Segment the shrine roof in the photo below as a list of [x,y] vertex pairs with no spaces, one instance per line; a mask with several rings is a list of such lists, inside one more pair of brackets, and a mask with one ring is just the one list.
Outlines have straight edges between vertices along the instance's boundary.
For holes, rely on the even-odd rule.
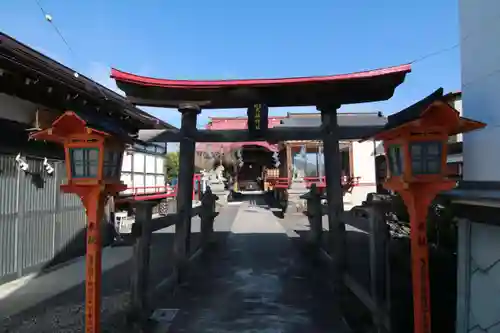
[[[440,119],[435,121],[443,122],[450,127],[448,135],[453,135],[459,133],[466,132],[486,126],[486,124],[481,122],[466,118],[460,116],[459,112],[448,103],[448,101],[450,94],[443,94],[443,88],[439,88],[429,95],[406,108],[392,115],[388,116],[386,125],[374,136],[377,140],[385,135],[385,133],[395,129],[408,123],[413,123],[418,120],[427,115],[439,112],[440,109],[445,110],[449,116],[446,120]],[[453,119],[452,113],[457,120],[455,125],[451,123]]]
[[[215,130],[228,130],[247,129],[247,125],[248,117],[223,118],[213,117],[210,120],[209,124],[207,124],[206,129]],[[268,128],[272,128],[280,125],[281,120],[286,118],[282,116],[270,116],[268,119]]]
[[7,35],[0,32],[0,93],[4,93],[33,103],[51,111],[56,116],[67,110],[72,110],[94,127],[99,127],[108,132],[118,134],[134,134],[140,129],[175,129],[175,127],[143,111],[130,103],[126,98],[68,67],[46,56],[30,47]]
[[[380,113],[342,113],[337,113],[337,118],[338,126],[384,126],[387,122],[387,118]],[[286,118],[281,121],[280,127],[317,127],[321,126],[321,119],[318,114],[313,114],[319,116],[315,117],[296,117]]]
[[226,153],[248,146],[255,146],[262,147],[271,152],[278,151],[278,145],[269,143],[265,141],[249,141],[247,142],[234,142],[212,143],[208,143],[204,142],[196,143],[196,150],[206,152],[210,151],[211,152],[216,152],[221,150]]
[[323,76],[263,79],[223,80],[200,81],[194,80],[179,80],[163,79],[141,76],[121,71],[113,68],[110,76],[115,79],[118,87],[124,91],[131,102],[137,105],[168,107],[177,108],[184,103],[195,103],[202,109],[221,108],[245,108],[256,101],[271,107],[300,106],[320,105],[333,103],[337,105],[387,100],[393,95],[396,87],[400,85],[411,70],[411,66],[407,64],[398,66],[346,74]]

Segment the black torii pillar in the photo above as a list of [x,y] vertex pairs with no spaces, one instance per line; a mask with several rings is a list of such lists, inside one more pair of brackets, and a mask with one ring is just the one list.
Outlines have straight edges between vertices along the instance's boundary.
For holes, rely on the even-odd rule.
[[324,170],[326,178],[326,192],[328,208],[328,222],[329,228],[328,239],[331,255],[333,259],[333,280],[335,297],[339,300],[339,306],[342,301],[343,295],[343,277],[345,269],[345,248],[346,244],[345,237],[345,225],[341,218],[343,211],[343,196],[341,182],[341,165],[337,118],[337,110],[339,106],[329,106],[318,106],[317,108],[321,113],[323,142],[324,162],[325,166]]
[[195,156],[195,148],[196,142],[192,139],[190,133],[196,132],[197,116],[200,112],[200,108],[195,105],[187,104],[179,106],[179,111],[182,115],[181,122],[181,132],[182,136],[180,140],[179,155],[179,168],[177,194],[177,206],[178,220],[176,221],[174,245],[175,265],[178,280],[182,281],[187,262],[190,249],[191,219],[192,213],[192,203],[193,183]]

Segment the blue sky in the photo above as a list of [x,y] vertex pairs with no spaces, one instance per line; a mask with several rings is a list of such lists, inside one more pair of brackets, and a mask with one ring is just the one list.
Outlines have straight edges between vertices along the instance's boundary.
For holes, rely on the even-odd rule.
[[[261,0],[245,1],[213,0],[143,0],[89,0],[81,1],[39,0],[69,43],[74,52],[70,51],[43,16],[35,0],[2,0],[0,4],[0,29],[10,35],[53,58],[111,88],[117,89],[109,75],[111,66],[127,71],[144,75],[177,79],[219,79],[324,75],[351,72],[407,63],[459,42],[458,21],[458,5],[456,0],[428,0],[412,1],[390,0],[311,0],[307,1],[287,0]],[[341,107],[343,111],[381,111],[385,114],[391,114],[421,98],[441,86],[447,91],[460,90],[459,49],[455,48],[414,64],[412,72],[390,101]],[[145,108],[150,113],[177,126],[180,119],[177,111],[169,109]],[[209,116],[245,115],[245,110],[205,110],[199,120],[201,126]],[[273,115],[295,112],[314,111],[314,108],[271,109]]]

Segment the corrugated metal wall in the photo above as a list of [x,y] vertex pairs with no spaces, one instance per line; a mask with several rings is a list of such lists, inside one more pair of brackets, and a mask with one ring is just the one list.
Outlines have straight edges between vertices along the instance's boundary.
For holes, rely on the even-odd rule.
[[[84,229],[86,220],[84,210],[78,197],[73,194],[67,194],[60,192],[59,185],[65,182],[65,176],[64,163],[60,161],[50,163],[56,168],[53,175],[48,175],[44,168],[41,160],[28,160],[29,168],[29,174],[19,170],[13,156],[0,155],[0,283],[17,278],[46,266],[52,265],[70,258],[83,251],[85,247],[85,240]],[[39,188],[34,184],[35,174],[39,174],[43,180],[43,187]]]

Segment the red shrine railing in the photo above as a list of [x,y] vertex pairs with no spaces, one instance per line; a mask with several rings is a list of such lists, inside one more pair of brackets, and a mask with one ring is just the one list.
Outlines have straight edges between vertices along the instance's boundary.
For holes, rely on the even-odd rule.
[[306,188],[309,188],[313,185],[311,184],[315,184],[317,188],[325,188],[326,186],[326,177],[324,176],[320,177],[304,177],[303,180],[305,184]]
[[281,177],[277,178],[274,178],[273,180],[273,184],[274,188],[283,189],[288,189],[289,187],[289,181],[288,177]]
[[[310,188],[312,184],[316,184],[317,189],[325,189],[326,187],[326,178],[327,177],[324,176],[320,177],[305,177],[303,178],[306,188]],[[344,191],[344,193],[351,191],[353,187],[357,186],[359,185],[359,181],[361,177],[353,177],[343,176],[341,180],[341,184]]]
[[290,181],[288,177],[269,177],[269,175],[266,179],[266,180],[269,184],[271,186],[274,188],[284,189],[288,189],[289,187]]
[[[129,187],[125,190],[131,192],[131,195],[125,199],[125,198],[116,200],[115,202],[119,202],[132,199],[132,200],[137,201],[155,200],[168,198],[177,196],[177,185],[173,187],[169,185],[161,185],[159,186],[151,186],[133,187]],[[201,174],[195,174],[193,177],[193,190],[192,199],[195,200],[196,199],[201,200]],[[198,185],[198,191],[195,190],[197,183]],[[197,199],[196,194],[199,194]]]

